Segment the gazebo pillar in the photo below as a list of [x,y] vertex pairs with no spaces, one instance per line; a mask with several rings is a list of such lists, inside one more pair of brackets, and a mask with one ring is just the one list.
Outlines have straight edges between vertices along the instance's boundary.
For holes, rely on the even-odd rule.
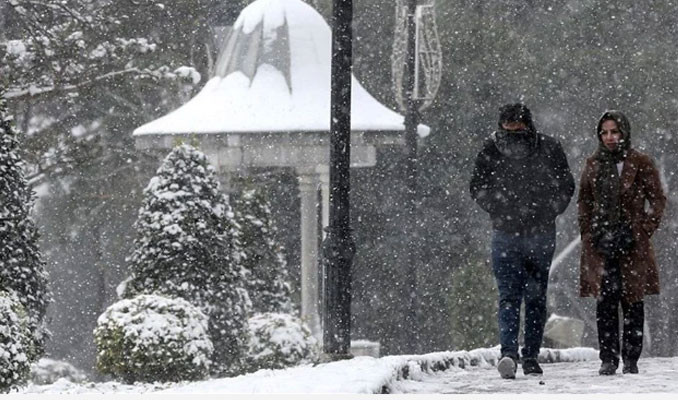
[[229,196],[230,201],[230,196],[233,191],[232,182],[232,172],[227,170],[222,170],[215,173],[220,186],[220,191],[225,194]]
[[322,339],[322,332],[319,313],[320,295],[318,284],[319,280],[318,255],[318,237],[317,190],[320,183],[319,175],[314,171],[298,171],[298,177],[300,197],[301,225],[301,317],[308,325],[314,337],[320,340]]
[[[329,225],[329,200],[330,196],[329,183],[329,166],[324,166],[317,169],[320,181],[321,188],[322,206],[322,218],[321,220],[323,229]],[[322,235],[324,239],[325,233],[323,230]]]
[[[321,196],[320,200],[321,218],[321,225],[322,232],[318,237],[321,241],[325,239],[326,233],[324,229],[329,226],[329,209],[330,189],[329,166],[322,166],[317,168],[318,176],[320,183],[320,191]],[[320,318],[320,325],[321,329],[318,334],[318,342],[323,345],[323,317],[321,313],[324,311],[323,306],[323,301],[322,297],[325,292],[324,283],[325,282],[324,277],[325,272],[318,256],[319,269],[318,282],[319,296],[319,300],[318,304],[319,310],[318,314]],[[318,243],[318,248],[320,252],[320,243]]]

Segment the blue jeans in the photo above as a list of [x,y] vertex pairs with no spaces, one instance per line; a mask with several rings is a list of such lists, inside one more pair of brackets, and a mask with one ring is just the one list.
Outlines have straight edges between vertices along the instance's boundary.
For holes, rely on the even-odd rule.
[[518,339],[521,302],[525,302],[524,346],[522,350],[522,358],[536,358],[540,350],[546,318],[546,298],[549,270],[555,248],[555,231],[550,233],[524,234],[507,233],[494,230],[492,240],[492,265],[499,293],[498,321],[500,333],[501,355],[518,358]]

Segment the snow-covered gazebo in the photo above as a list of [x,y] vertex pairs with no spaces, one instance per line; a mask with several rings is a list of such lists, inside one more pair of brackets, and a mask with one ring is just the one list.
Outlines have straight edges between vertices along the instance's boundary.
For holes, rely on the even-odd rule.
[[[228,174],[258,167],[291,167],[298,173],[301,202],[301,268],[302,316],[309,324],[316,337],[321,337],[319,312],[317,199],[318,187],[322,188],[322,222],[327,225],[329,166],[331,31],[322,16],[302,0],[256,0],[242,11],[217,59],[214,75],[194,98],[176,110],[134,130],[137,148],[173,148],[177,138],[190,138],[199,140],[199,146],[222,176],[222,182],[228,185]],[[368,167],[376,164],[376,145],[401,143],[404,118],[375,100],[353,76],[352,80],[351,167]],[[419,126],[420,137],[428,134],[428,127]]]

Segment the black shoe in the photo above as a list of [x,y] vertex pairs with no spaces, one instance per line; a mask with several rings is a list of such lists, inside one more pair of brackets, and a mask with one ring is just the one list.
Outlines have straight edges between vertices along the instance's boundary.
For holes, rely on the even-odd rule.
[[599,375],[614,375],[616,372],[618,366],[612,362],[603,362],[599,370]]
[[517,363],[515,358],[508,356],[503,356],[499,361],[497,365],[497,369],[503,379],[515,379],[516,372],[517,368]]
[[543,371],[538,362],[536,358],[524,358],[522,361],[522,368],[525,375],[542,375]]
[[622,372],[625,374],[638,374],[639,372],[637,364],[637,361],[633,360],[628,360],[624,362],[624,364]]

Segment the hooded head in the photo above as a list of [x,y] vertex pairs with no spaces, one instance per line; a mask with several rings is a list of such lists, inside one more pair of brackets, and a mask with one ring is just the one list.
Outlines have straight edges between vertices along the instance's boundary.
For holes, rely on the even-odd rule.
[[621,111],[615,110],[606,110],[600,118],[596,128],[596,134],[600,145],[604,146],[601,133],[602,126],[604,122],[610,120],[616,122],[617,128],[622,135],[619,147],[621,151],[630,149],[631,143],[631,129],[630,124],[626,116]]
[[[506,104],[499,109],[500,113],[498,124],[499,128],[494,134],[494,141],[497,148],[504,156],[515,159],[522,159],[533,153],[537,146],[537,136],[530,110],[524,105],[519,102],[514,104]],[[517,129],[508,125],[513,123],[521,123],[525,126]]]
[[514,122],[521,122],[525,124],[528,131],[535,133],[536,131],[532,119],[531,111],[523,103],[516,103],[514,104],[507,104],[499,108],[500,114],[498,123],[499,129],[503,129],[503,124]]

